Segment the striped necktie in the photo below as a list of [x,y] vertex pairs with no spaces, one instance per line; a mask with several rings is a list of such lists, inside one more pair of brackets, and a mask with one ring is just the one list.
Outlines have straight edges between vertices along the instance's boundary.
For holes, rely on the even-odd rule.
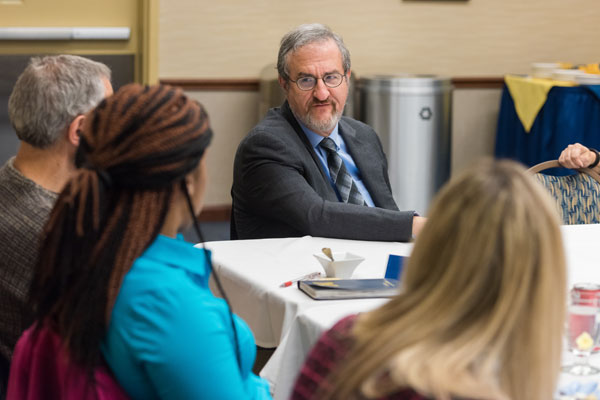
[[337,153],[335,144],[333,140],[327,137],[318,144],[327,151],[327,160],[331,178],[334,183],[343,202],[352,204],[365,205],[365,201],[352,177],[348,172],[341,158]]

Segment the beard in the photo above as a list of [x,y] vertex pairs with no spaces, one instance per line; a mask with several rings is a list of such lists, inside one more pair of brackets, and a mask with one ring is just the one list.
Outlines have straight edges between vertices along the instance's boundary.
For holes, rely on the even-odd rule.
[[310,110],[309,112],[296,117],[309,129],[314,132],[331,132],[335,127],[341,118],[342,114],[341,110],[338,110],[336,103],[331,102],[332,108],[331,116],[328,118],[322,120],[318,120],[311,115]]

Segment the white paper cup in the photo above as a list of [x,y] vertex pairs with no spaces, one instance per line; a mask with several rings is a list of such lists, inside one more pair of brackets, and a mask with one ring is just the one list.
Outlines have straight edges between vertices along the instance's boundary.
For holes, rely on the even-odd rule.
[[327,277],[344,278],[350,278],[356,268],[364,259],[363,257],[347,252],[333,252],[334,261],[333,261],[323,254],[314,254],[314,257],[318,260],[325,270]]

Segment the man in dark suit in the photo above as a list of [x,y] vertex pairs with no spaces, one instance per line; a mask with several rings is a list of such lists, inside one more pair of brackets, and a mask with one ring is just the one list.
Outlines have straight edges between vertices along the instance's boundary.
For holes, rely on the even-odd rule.
[[350,55],[341,38],[327,27],[320,24],[300,25],[282,38],[278,58],[279,83],[286,93],[286,101],[280,108],[270,109],[266,116],[242,141],[235,157],[232,193],[233,203],[231,231],[232,239],[287,237],[307,235],[362,240],[407,241],[419,232],[426,220],[411,211],[399,211],[392,196],[385,155],[378,137],[372,128],[358,121],[341,116],[347,98],[350,73]]

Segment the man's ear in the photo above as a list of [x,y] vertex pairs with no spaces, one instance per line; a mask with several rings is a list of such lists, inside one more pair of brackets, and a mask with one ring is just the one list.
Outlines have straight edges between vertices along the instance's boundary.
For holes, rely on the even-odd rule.
[[287,93],[288,89],[288,81],[283,78],[280,75],[278,78],[278,81],[282,89]]
[[77,115],[79,116],[75,117],[68,127],[67,136],[68,141],[75,147],[78,147],[80,142],[80,130],[84,120],[86,116],[82,115]]

